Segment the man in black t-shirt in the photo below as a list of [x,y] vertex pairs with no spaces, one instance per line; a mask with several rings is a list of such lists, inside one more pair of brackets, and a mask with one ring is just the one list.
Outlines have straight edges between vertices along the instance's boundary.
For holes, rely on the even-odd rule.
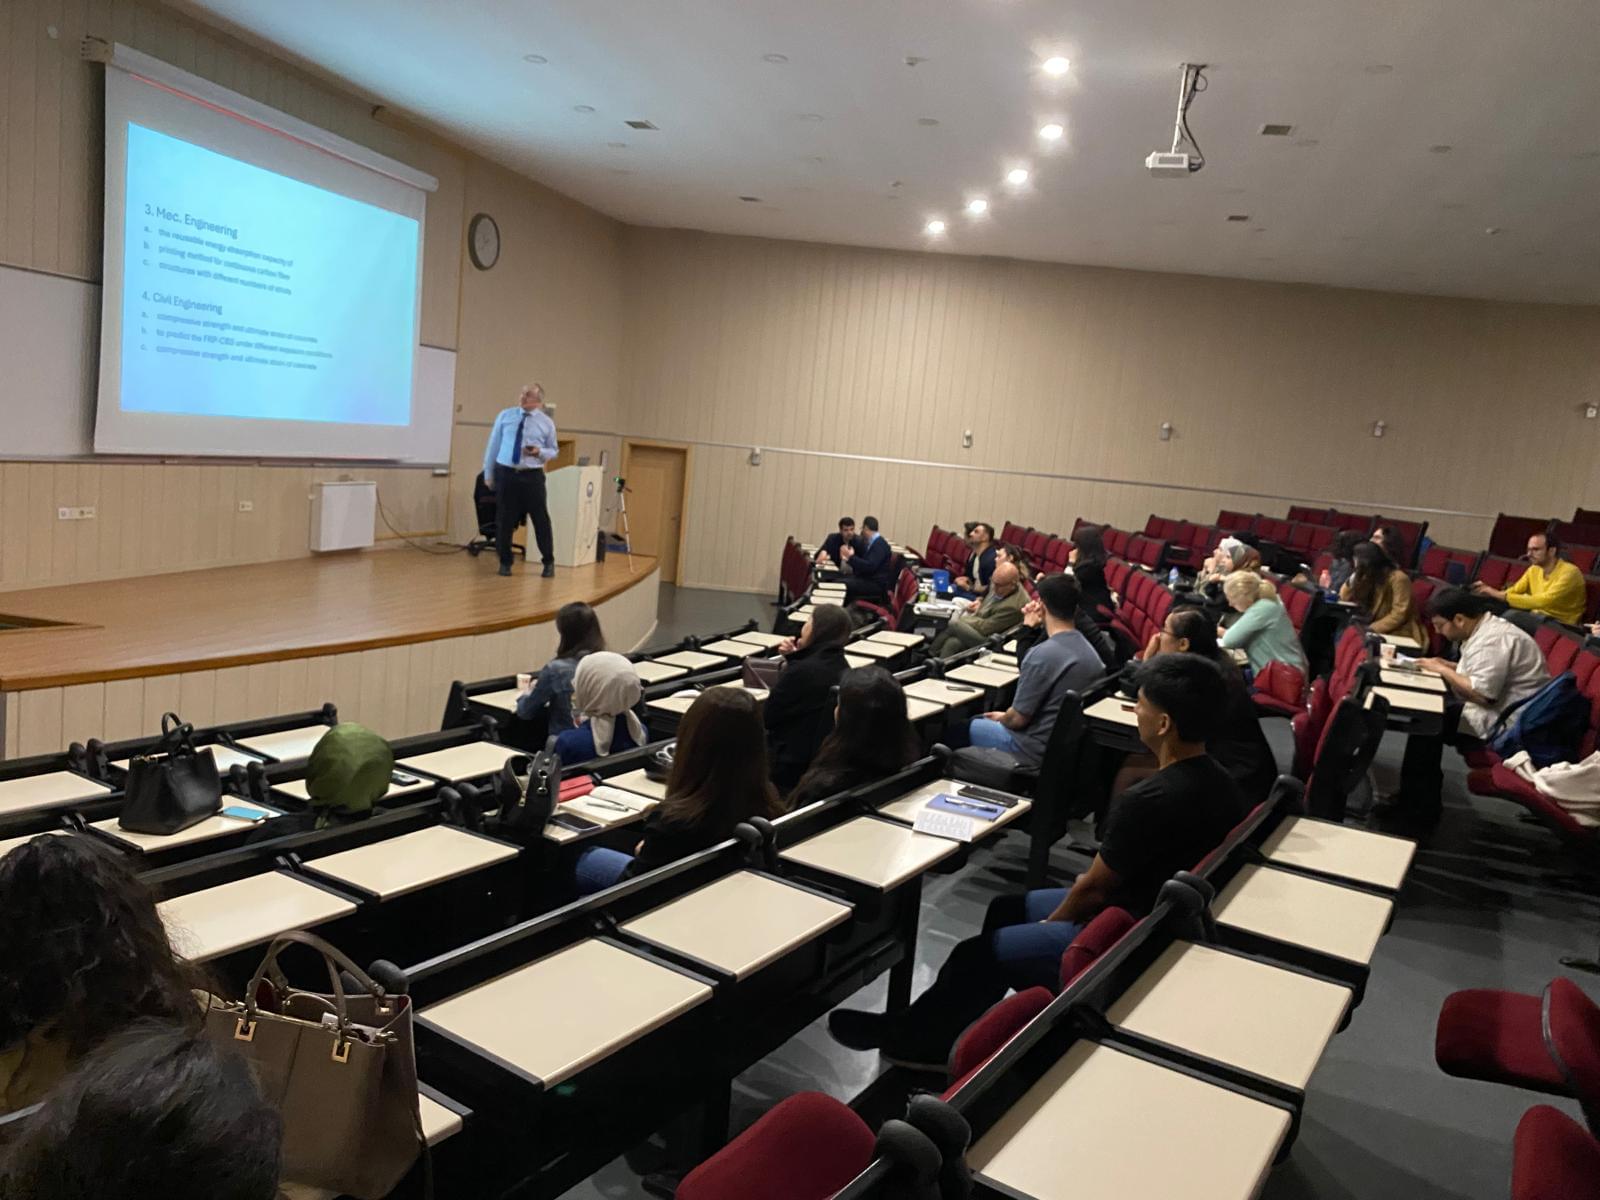
[[842,1009],[829,1015],[830,1034],[851,1049],[881,1048],[884,1058],[901,1065],[942,1071],[955,1038],[1009,990],[1041,985],[1057,989],[1062,956],[1084,924],[1106,907],[1118,906],[1140,917],[1151,910],[1163,883],[1179,871],[1190,870],[1220,843],[1246,812],[1236,782],[1206,752],[1205,743],[1227,705],[1226,685],[1216,665],[1197,655],[1175,654],[1156,657],[1142,670],[1136,708],[1140,738],[1158,760],[1158,772],[1126,790],[1111,809],[1098,855],[1070,889],[1047,889],[996,899],[989,908],[981,933],[958,944],[931,987],[902,1014],[889,1015]]

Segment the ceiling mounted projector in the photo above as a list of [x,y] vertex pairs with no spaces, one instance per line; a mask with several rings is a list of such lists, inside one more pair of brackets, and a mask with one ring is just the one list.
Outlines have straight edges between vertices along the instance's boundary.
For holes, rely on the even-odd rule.
[[1205,164],[1205,158],[1188,127],[1187,115],[1190,104],[1197,93],[1206,90],[1207,82],[1203,74],[1206,64],[1182,63],[1180,67],[1180,87],[1171,150],[1153,152],[1145,159],[1145,166],[1152,176],[1159,178],[1183,178],[1202,169]]

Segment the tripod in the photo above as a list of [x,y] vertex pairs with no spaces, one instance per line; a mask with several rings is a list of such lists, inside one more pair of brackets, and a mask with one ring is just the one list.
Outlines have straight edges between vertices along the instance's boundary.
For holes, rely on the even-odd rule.
[[634,568],[634,563],[631,551],[631,532],[626,497],[630,490],[626,485],[625,477],[619,476],[614,478],[619,504],[619,512],[623,531],[625,550],[629,563],[631,574]]

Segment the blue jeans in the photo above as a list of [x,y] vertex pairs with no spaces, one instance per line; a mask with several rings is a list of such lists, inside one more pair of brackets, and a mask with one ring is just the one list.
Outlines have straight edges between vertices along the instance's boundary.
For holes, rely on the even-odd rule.
[[974,717],[969,722],[969,741],[972,746],[977,747],[993,748],[1013,753],[1021,753],[1021,748],[1010,730],[999,722],[988,718]]
[[934,982],[894,1023],[897,1043],[903,1039],[930,1055],[946,1054],[963,1031],[1010,991],[1042,986],[1059,992],[1062,957],[1082,927],[1079,923],[1047,920],[1068,893],[1066,888],[1049,888],[995,898],[988,909],[981,933],[956,945]]
[[576,895],[582,898],[610,887],[621,881],[624,873],[634,860],[632,856],[606,847],[594,846],[581,851],[574,865],[574,880]]

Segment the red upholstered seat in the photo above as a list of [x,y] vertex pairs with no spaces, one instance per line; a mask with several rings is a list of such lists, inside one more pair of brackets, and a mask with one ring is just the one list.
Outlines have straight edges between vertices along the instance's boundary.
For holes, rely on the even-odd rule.
[[1065,989],[1096,961],[1120,941],[1138,922],[1132,914],[1120,907],[1109,907],[1101,911],[1081,929],[1063,955],[1060,973],[1061,988]]
[[1423,575],[1442,580],[1448,578],[1448,569],[1452,564],[1459,565],[1463,582],[1474,577],[1480,556],[1479,552],[1460,549],[1434,544],[1423,553],[1420,560],[1420,570]]
[[1262,671],[1256,674],[1253,684],[1252,697],[1256,707],[1263,715],[1296,716],[1305,709],[1306,678],[1304,672],[1288,663],[1273,661]]
[[1287,544],[1293,528],[1292,522],[1279,518],[1263,517],[1257,518],[1254,532],[1262,539],[1281,545]]
[[1548,1040],[1559,1066],[1564,1066],[1563,1077],[1574,1095],[1590,1109],[1600,1105],[1600,1008],[1570,978],[1556,977],[1548,988]]
[[1003,525],[1001,540],[1009,544],[1020,545],[1023,536],[1026,532],[1025,528],[1007,520]]
[[1330,509],[1328,514],[1327,523],[1341,530],[1348,530],[1366,534],[1374,528],[1376,521],[1375,516],[1343,513],[1335,509]]
[[1133,561],[1128,552],[1130,536],[1127,532],[1109,527],[1107,527],[1102,534],[1104,544],[1108,553]]
[[1541,1027],[1541,997],[1496,989],[1468,989],[1450,994],[1443,1003],[1436,1025],[1435,1057],[1440,1069],[1453,1076],[1527,1088],[1565,1096],[1567,1089],[1558,1067],[1545,1049]]
[[1119,595],[1126,595],[1128,583],[1132,568],[1126,561],[1118,557],[1113,557],[1108,559],[1105,570],[1108,587]]
[[1491,555],[1513,558],[1525,552],[1527,539],[1533,534],[1546,532],[1552,518],[1516,516],[1500,513],[1491,532],[1488,548]]
[[864,1121],[846,1105],[820,1092],[803,1092],[785,1099],[681,1181],[675,1192],[676,1200],[747,1200],[758,1196],[766,1200],[828,1200],[871,1164],[877,1138]]
[[1163,517],[1152,514],[1147,520],[1143,533],[1147,536],[1161,540],[1166,540],[1171,538],[1180,522],[1173,518]]
[[1025,535],[1023,541],[1023,548],[1033,562],[1038,562],[1042,560],[1045,548],[1049,540],[1048,535],[1041,531],[1034,529],[1029,529]]
[[1312,685],[1309,702],[1305,711],[1297,713],[1291,720],[1295,750],[1292,771],[1295,777],[1303,781],[1309,777],[1315,752],[1324,728],[1333,708],[1326,679],[1317,679]]
[[1600,523],[1577,520],[1573,521],[1557,521],[1550,524],[1548,532],[1559,540],[1567,547],[1600,545]]
[[1510,1200],[1600,1200],[1600,1142],[1571,1117],[1548,1105],[1539,1105],[1528,1110],[1518,1124],[1514,1137]]
[[1251,515],[1229,510],[1220,510],[1215,523],[1219,530],[1228,533],[1252,532],[1257,518]]
[[1300,505],[1294,505],[1288,510],[1287,518],[1292,521],[1309,522],[1319,524],[1325,524],[1329,509],[1325,508],[1316,508]]
[[1409,569],[1415,564],[1417,550],[1428,527],[1428,523],[1382,515],[1374,517],[1374,524],[1394,529],[1401,537],[1411,559],[1407,562],[1398,564],[1404,569]]
[[1583,621],[1593,621],[1600,612],[1600,577],[1585,575],[1586,598]]
[[1042,566],[1045,573],[1060,573],[1068,563],[1068,557],[1072,548],[1070,541],[1057,537],[1052,537],[1047,542]]
[[1486,555],[1478,564],[1476,578],[1494,588],[1503,589],[1516,581],[1527,568],[1527,564],[1521,560],[1502,556]]
[[941,561],[945,542],[947,534],[938,525],[934,524],[927,539],[924,560],[932,567],[937,566]]
[[1597,561],[1600,561],[1600,547],[1584,545],[1565,545],[1562,551],[1562,556],[1573,562],[1584,575],[1595,574]]
[[945,1094],[947,1098],[1046,1008],[1055,997],[1047,987],[1037,986],[1010,995],[993,1006],[960,1036],[952,1053],[948,1075],[953,1082]]
[[812,580],[812,569],[810,560],[800,549],[798,544],[792,537],[785,542],[780,561],[780,585],[789,600],[797,599],[809,590]]
[[1587,841],[1595,838],[1596,830],[1581,824],[1552,800],[1541,793],[1532,785],[1497,761],[1490,767],[1469,769],[1467,780],[1468,790],[1475,794],[1501,798],[1520,804],[1560,833],[1573,838]]

